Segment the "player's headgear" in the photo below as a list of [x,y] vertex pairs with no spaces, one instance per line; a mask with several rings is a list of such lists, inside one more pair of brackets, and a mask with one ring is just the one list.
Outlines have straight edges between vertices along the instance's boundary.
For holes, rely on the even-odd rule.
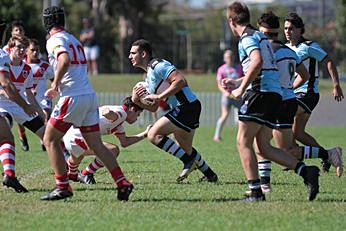
[[56,6],[53,6],[46,8],[43,13],[43,20],[44,26],[47,32],[48,32],[54,27],[63,27],[65,26],[65,22],[64,11],[62,8]]

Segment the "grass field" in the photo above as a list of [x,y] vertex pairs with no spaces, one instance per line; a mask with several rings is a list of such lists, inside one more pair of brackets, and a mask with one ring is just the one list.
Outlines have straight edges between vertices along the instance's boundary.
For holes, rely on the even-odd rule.
[[[282,172],[280,166],[273,165],[273,193],[267,196],[267,202],[246,204],[235,201],[241,198],[247,186],[235,144],[236,128],[225,128],[222,143],[212,142],[214,127],[204,127],[197,130],[194,144],[213,169],[218,173],[220,181],[216,184],[197,182],[202,173],[194,172],[183,185],[174,182],[182,167],[179,161],[151,145],[145,140],[126,149],[122,149],[119,162],[126,175],[135,185],[135,189],[128,202],[117,201],[111,178],[105,169],[100,170],[95,177],[98,184],[89,186],[73,182],[74,196],[66,201],[46,202],[38,199],[54,187],[53,174],[46,153],[41,151],[38,139],[29,134],[30,152],[21,152],[16,131],[17,159],[17,176],[30,192],[26,194],[19,194],[0,185],[0,230],[146,230],[267,230],[299,231],[310,230],[344,230],[346,225],[346,177],[336,178],[334,167],[329,174],[321,173],[320,182],[320,193],[314,202],[307,202],[307,190],[301,179],[292,172]],[[90,78],[95,90],[99,92],[131,92],[132,86],[143,77],[139,75],[102,75]],[[324,145],[329,148],[340,144],[345,149],[346,127],[336,128],[310,128],[311,133]],[[198,76],[186,75],[192,90],[203,92],[217,92],[214,74]],[[331,94],[331,81],[323,80],[321,84],[322,95]],[[139,131],[140,127],[134,126],[128,129],[129,135]],[[84,167],[92,158],[86,158],[80,168]],[[306,162],[319,165],[319,160],[310,160]],[[113,142],[113,137],[108,136],[104,138]]]
[[[104,74],[96,76],[91,76],[90,79],[92,84],[97,92],[131,92],[133,86],[139,81],[143,80],[143,75],[139,74],[132,74],[134,75],[126,74]],[[186,74],[185,76],[188,82],[190,87],[195,91],[202,92],[218,92],[215,77],[216,79],[216,74],[203,74],[199,75],[191,74]],[[332,83],[331,79],[321,79],[320,82],[320,89],[321,95],[331,95],[332,89]]]
[[[235,201],[241,198],[247,186],[235,145],[236,128],[225,128],[222,144],[212,142],[213,128],[199,128],[197,132],[194,144],[218,175],[220,180],[217,184],[197,182],[202,173],[193,172],[184,184],[177,184],[175,180],[182,167],[178,160],[154,147],[145,140],[126,149],[122,149],[119,161],[126,175],[135,184],[135,189],[128,202],[117,202],[110,175],[102,168],[95,177],[97,185],[85,185],[73,182],[74,196],[66,201],[44,202],[38,199],[54,187],[53,175],[46,153],[41,151],[37,137],[29,136],[30,152],[22,152],[16,137],[17,153],[17,176],[30,192],[25,194],[17,194],[11,189],[0,187],[0,230],[247,230],[299,231],[310,230],[344,230],[346,225],[346,177],[336,178],[334,167],[329,174],[321,173],[320,182],[320,193],[315,201],[307,202],[307,190],[301,179],[291,171],[287,172],[281,171],[281,166],[273,165],[273,193],[267,196],[267,202],[247,204]],[[326,147],[341,145],[345,149],[346,128],[310,128],[311,133]],[[139,127],[133,126],[127,130],[130,135],[139,131]],[[308,160],[307,163],[319,165],[319,160]],[[84,167],[92,158],[88,157],[81,166]],[[106,140],[113,141],[113,137],[107,135]]]

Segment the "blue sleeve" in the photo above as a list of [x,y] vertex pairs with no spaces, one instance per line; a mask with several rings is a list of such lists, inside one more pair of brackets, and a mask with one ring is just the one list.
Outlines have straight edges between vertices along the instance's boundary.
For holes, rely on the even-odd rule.
[[258,41],[252,36],[247,36],[243,38],[242,39],[241,41],[242,45],[243,49],[244,49],[248,57],[249,55],[250,57],[250,54],[253,50],[258,49],[260,49]]
[[309,46],[308,50],[309,56],[314,58],[320,62],[327,57],[327,53],[316,43],[313,43]]
[[155,76],[159,76],[161,79],[166,80],[172,72],[176,70],[176,67],[168,62],[161,62],[157,64],[154,69]]

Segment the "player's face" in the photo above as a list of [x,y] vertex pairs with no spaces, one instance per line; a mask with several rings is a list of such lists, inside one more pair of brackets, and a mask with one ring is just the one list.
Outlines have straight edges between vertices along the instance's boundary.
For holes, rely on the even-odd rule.
[[25,33],[23,27],[14,27],[11,32],[12,36],[14,35],[19,36],[24,36]]
[[19,41],[15,41],[15,43],[16,45],[10,49],[10,57],[12,57],[14,59],[18,60],[22,60],[24,57],[26,48],[25,45],[21,44]]
[[126,119],[127,123],[132,124],[135,122],[136,122],[142,111],[140,110],[137,111],[133,108],[132,107],[130,111],[129,111]]
[[284,26],[284,30],[285,36],[288,41],[298,41],[301,36],[301,28],[298,28],[294,26],[291,22],[287,21],[285,21]]
[[141,55],[141,52],[139,50],[139,46],[132,46],[130,50],[130,53],[128,58],[129,58],[131,62],[134,67],[140,67],[143,62]]
[[32,44],[31,43],[29,47],[28,47],[26,52],[27,56],[29,59],[34,61],[39,59],[39,46],[36,46]]

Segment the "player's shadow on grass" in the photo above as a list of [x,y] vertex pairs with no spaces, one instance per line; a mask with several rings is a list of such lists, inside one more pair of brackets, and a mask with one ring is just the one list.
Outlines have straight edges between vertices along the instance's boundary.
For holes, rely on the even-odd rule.
[[130,199],[131,202],[193,202],[199,203],[202,202],[224,202],[239,201],[242,199],[240,198],[214,198],[210,199],[194,198],[140,198],[138,199],[134,199],[132,200]]

